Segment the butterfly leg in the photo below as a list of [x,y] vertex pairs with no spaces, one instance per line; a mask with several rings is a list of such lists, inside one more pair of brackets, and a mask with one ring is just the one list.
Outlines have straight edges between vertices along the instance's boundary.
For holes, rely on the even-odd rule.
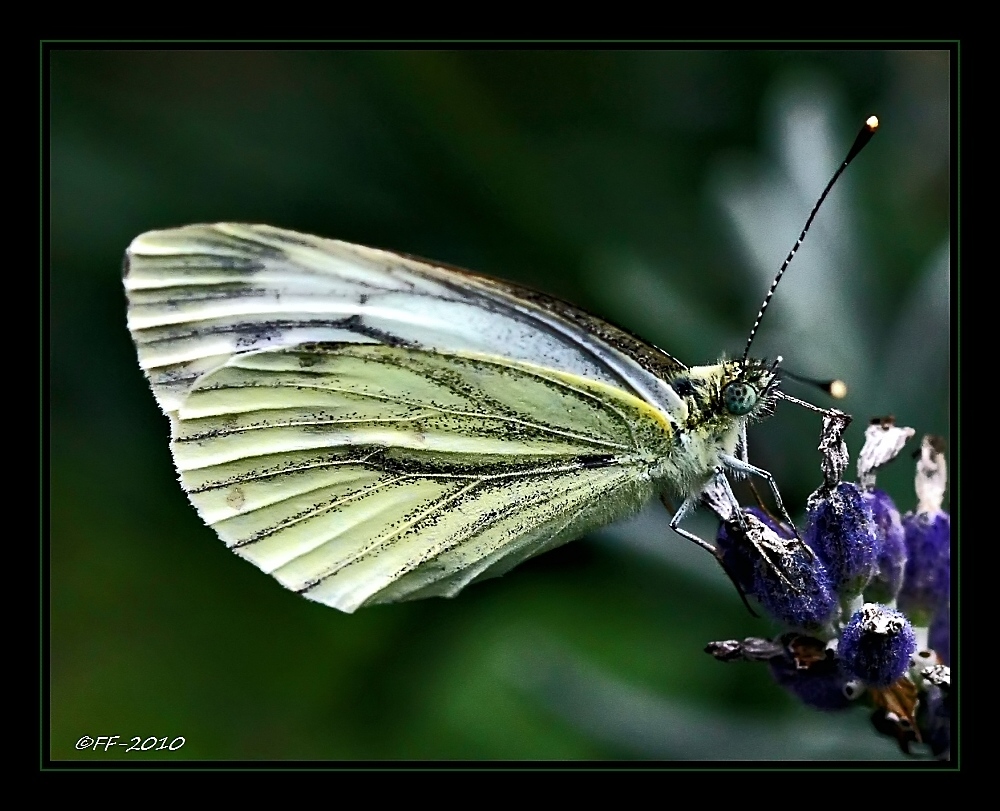
[[753,465],[744,459],[735,456],[723,455],[722,460],[728,468],[744,475],[755,475],[765,480],[769,487],[775,500],[776,505],[782,516],[782,520],[786,522],[798,538],[798,532],[785,507],[773,476],[769,471]]
[[[718,548],[700,538],[693,533],[680,527],[680,523],[701,503],[706,504],[722,521],[733,521],[741,526],[745,525],[744,515],[722,466],[716,468],[712,477],[698,494],[687,497],[671,518],[670,526],[673,531],[709,551],[722,564],[722,555]],[[665,497],[661,494],[661,501],[670,509]]]
[[[670,527],[673,531],[708,551],[718,559],[720,555],[716,547],[689,531],[684,529],[679,526],[682,520],[695,510],[698,504],[699,496],[688,496],[672,515],[670,523]],[[661,494],[661,500],[667,508],[672,509],[666,499],[666,496]]]
[[732,456],[723,456],[723,460],[730,468],[747,475],[756,475],[764,479],[768,484],[775,499],[776,504],[799,546],[804,549],[810,559],[815,560],[815,555],[812,549],[802,541],[798,531],[784,506],[775,481],[771,473]]
[[[720,466],[699,495],[700,500],[716,513],[723,522],[737,526],[748,542],[754,546],[761,558],[769,564],[789,586],[793,585],[782,575],[780,563],[772,558],[771,551],[763,539],[757,537],[757,533],[752,531],[746,515],[740,505],[725,474],[724,469]],[[781,506],[779,497],[777,503]]]
[[[748,462],[749,458],[748,455],[747,430],[745,422],[741,427],[739,440],[736,450],[736,455],[742,462]],[[776,524],[780,523],[781,519],[775,516],[761,497],[755,484],[752,479],[747,479],[750,489],[759,508],[772,518]]]
[[[714,512],[727,525],[731,540],[735,532],[748,544],[752,546],[760,557],[790,589],[798,590],[794,583],[786,576],[784,559],[786,554],[783,541],[776,535],[770,540],[765,533],[766,527],[754,516],[746,514],[740,506],[721,465],[699,494],[700,500]],[[740,585],[726,569],[727,573],[741,591]],[[721,555],[717,557],[725,570],[725,563]],[[794,542],[804,546],[799,540]]]
[[[677,510],[673,509],[665,494],[661,494],[661,502],[673,513],[670,523],[671,530],[709,552],[717,561],[738,592],[742,601],[751,615],[755,617],[759,617],[749,602],[744,589],[725,562],[719,549],[691,532],[679,526],[681,521],[695,509],[702,497],[702,493],[696,496],[688,496]],[[723,499],[729,501],[729,508],[731,513],[738,512],[739,506],[720,466],[716,472],[713,481],[725,483],[721,487],[723,494],[728,493],[728,500],[724,494]]]

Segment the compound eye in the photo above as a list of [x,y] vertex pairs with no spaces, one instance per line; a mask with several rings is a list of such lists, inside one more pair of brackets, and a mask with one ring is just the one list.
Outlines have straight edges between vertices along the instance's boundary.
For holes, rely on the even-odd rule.
[[734,416],[744,416],[752,411],[758,400],[757,390],[752,386],[744,382],[736,381],[726,385],[723,390],[723,397],[726,410]]

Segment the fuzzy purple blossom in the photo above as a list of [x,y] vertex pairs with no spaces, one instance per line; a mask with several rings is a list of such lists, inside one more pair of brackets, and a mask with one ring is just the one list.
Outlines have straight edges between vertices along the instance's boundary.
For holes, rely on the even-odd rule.
[[808,517],[805,532],[806,543],[815,551],[826,567],[832,585],[842,599],[860,594],[875,574],[878,557],[878,548],[873,510],[857,484],[841,482],[832,487],[823,486],[813,493],[807,504]]
[[946,482],[946,472],[943,449],[939,439],[927,435],[922,443],[915,481],[918,504],[917,510],[904,516],[902,520],[908,557],[904,574],[904,582],[898,597],[898,604],[917,625],[929,625],[936,613],[947,605],[950,599],[950,515],[942,509]]
[[950,517],[947,513],[939,511],[935,513],[909,513],[902,518],[908,555],[902,588],[898,596],[898,606],[910,615],[917,624],[928,625],[938,610],[948,602],[950,597]]
[[745,593],[755,598],[770,615],[791,627],[812,630],[823,628],[837,615],[838,603],[825,568],[817,556],[792,534],[760,511],[751,508],[743,513],[742,519],[734,519],[723,523],[717,536],[717,543],[724,566]]
[[937,611],[931,624],[929,630],[928,644],[934,651],[944,665],[950,665],[951,661],[950,652],[950,610],[948,606],[944,606]]
[[921,674],[924,684],[924,700],[920,708],[919,727],[936,758],[947,760],[950,755],[950,739],[952,706],[950,688],[951,677],[949,668],[943,665],[936,665],[923,670]]
[[846,672],[872,687],[885,687],[896,681],[908,671],[911,658],[916,650],[916,638],[910,623],[905,615],[886,606],[869,602],[853,615],[842,631],[837,653]]
[[799,666],[792,657],[782,656],[769,660],[770,670],[776,682],[791,692],[807,706],[826,711],[833,711],[845,709],[853,702],[849,691],[850,681],[840,666],[836,657],[829,657],[813,662],[807,667]]
[[907,557],[903,526],[900,514],[892,500],[885,492],[877,488],[864,491],[863,497],[871,508],[875,524],[877,537],[877,561],[875,574],[863,591],[867,601],[888,603],[896,599],[903,582],[904,569]]

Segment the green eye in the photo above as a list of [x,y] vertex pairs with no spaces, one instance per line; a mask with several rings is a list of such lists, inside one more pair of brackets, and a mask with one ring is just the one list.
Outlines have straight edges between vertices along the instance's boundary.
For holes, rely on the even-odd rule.
[[723,390],[723,397],[725,406],[728,412],[735,416],[743,416],[749,413],[757,403],[758,393],[754,387],[744,382],[733,382],[726,385]]

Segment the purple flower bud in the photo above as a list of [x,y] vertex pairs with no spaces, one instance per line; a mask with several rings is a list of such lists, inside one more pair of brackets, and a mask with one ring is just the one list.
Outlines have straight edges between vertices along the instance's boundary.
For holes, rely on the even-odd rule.
[[944,665],[950,665],[950,609],[947,605],[940,608],[935,614],[929,630],[928,644],[935,652]]
[[904,538],[904,531],[900,515],[891,498],[882,490],[875,488],[863,491],[864,499],[872,509],[877,534],[877,569],[873,578],[864,590],[865,597],[868,601],[888,603],[895,600],[903,581],[903,574],[907,556]]
[[916,467],[915,487],[918,503],[917,511],[909,513],[902,518],[908,555],[902,588],[898,596],[898,604],[917,625],[929,625],[934,615],[950,599],[950,517],[942,508],[946,484],[946,468],[942,443],[938,438],[925,435]]
[[791,533],[758,510],[751,508],[744,513],[743,522],[733,520],[723,523],[717,536],[717,543],[726,569],[746,594],[753,596],[770,615],[792,627],[808,630],[818,630],[830,622],[838,610],[837,600],[831,588],[826,570],[817,556]]
[[[744,592],[752,594],[756,566],[755,561],[757,556],[753,546],[746,538],[745,533],[735,521],[721,521],[716,538],[717,547],[722,555],[722,562],[726,570]],[[790,539],[794,536],[762,509],[755,507],[744,508],[745,514],[754,516],[780,537]]]
[[950,722],[952,707],[950,688],[950,669],[940,664],[926,669],[921,672],[924,682],[924,692],[918,722],[924,741],[930,745],[932,753],[940,760],[948,760],[950,755]]
[[898,605],[919,625],[928,625],[938,609],[950,600],[950,517],[946,512],[938,511],[934,513],[908,513],[902,519],[908,556],[905,569],[903,584],[898,596]]
[[805,537],[807,543],[825,564],[832,586],[842,599],[859,595],[872,578],[876,570],[878,549],[875,524],[872,509],[857,484],[841,482],[834,487],[822,486],[810,496],[807,506],[808,514]]
[[772,658],[769,662],[772,675],[778,684],[791,692],[806,705],[825,711],[841,710],[851,705],[852,698],[849,694],[849,679],[840,667],[837,658],[832,656],[812,663],[807,667],[801,667],[790,657],[784,656]]
[[857,682],[851,680],[843,670],[836,656],[822,640],[793,633],[786,633],[773,642],[777,650],[768,660],[772,675],[779,684],[797,696],[804,703],[820,710],[840,710],[846,707],[863,692],[864,688]]
[[880,604],[868,603],[852,616],[842,632],[838,649],[838,656],[846,672],[873,687],[886,687],[899,679],[909,668],[911,658],[916,650],[916,638],[909,620],[901,613]]
[[926,700],[927,714],[922,729],[924,738],[930,746],[935,757],[941,760],[948,760],[950,755],[950,713],[945,707],[945,703],[940,688],[932,688],[928,693]]

